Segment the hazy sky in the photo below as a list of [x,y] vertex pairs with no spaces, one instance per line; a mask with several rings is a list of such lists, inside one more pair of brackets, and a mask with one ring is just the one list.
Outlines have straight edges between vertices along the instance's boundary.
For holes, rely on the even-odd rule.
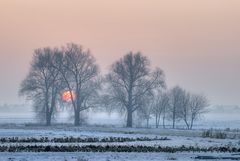
[[36,48],[48,46],[54,47],[63,45],[68,42],[73,42],[81,44],[86,48],[89,48],[101,66],[102,71],[107,71],[111,63],[119,58],[130,50],[142,52],[149,57],[152,62],[153,67],[158,66],[165,70],[168,86],[170,87],[177,84],[193,92],[202,93],[206,94],[210,99],[212,104],[240,104],[240,0],[0,0],[0,103],[15,103],[22,102],[23,98],[18,98],[18,94],[19,84],[27,74],[33,51]]

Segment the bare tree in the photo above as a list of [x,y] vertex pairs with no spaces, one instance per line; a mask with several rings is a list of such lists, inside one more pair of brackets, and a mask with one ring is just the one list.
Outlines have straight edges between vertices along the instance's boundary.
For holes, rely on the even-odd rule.
[[183,121],[184,121],[185,125],[186,125],[187,129],[192,129],[194,121],[199,118],[199,116],[205,112],[206,112],[205,107],[209,106],[208,105],[208,101],[206,97],[202,95],[200,95],[192,94],[180,88],[176,91],[177,101],[177,117]]
[[34,54],[33,59],[29,73],[25,79],[21,84],[19,94],[21,95],[25,95],[33,101],[35,107],[37,112],[37,113],[42,116],[39,118],[45,119],[46,123],[47,126],[51,125],[51,120],[55,111],[56,101],[61,86],[60,85],[61,81],[59,79],[59,71],[54,68],[54,64],[56,63],[56,55],[60,52],[56,49],[44,48],[43,49],[39,49],[35,50]]
[[181,90],[180,96],[179,107],[180,110],[178,110],[178,116],[181,117],[179,118],[183,120],[189,130],[190,128],[189,118],[191,117],[190,108],[190,93],[184,90]]
[[146,120],[146,127],[149,128],[149,122],[152,117],[152,112],[154,105],[154,97],[151,95],[149,95],[144,97],[140,100],[138,101],[141,101],[142,105],[139,109],[138,107],[137,114],[137,116],[139,120],[139,121],[143,122],[142,121]]
[[127,116],[127,127],[132,127],[133,123],[133,112],[142,107],[143,107],[143,102],[145,95],[152,95],[152,90],[158,86],[163,86],[165,82],[164,75],[162,70],[158,69],[154,72],[151,72],[150,67],[150,63],[148,59],[140,53],[135,53],[130,52],[111,66],[111,70],[109,74],[107,74],[106,79],[109,86],[109,90],[107,100],[109,104],[122,109],[126,112]]
[[190,98],[190,104],[189,102],[190,112],[190,120],[191,118],[190,125],[190,129],[194,128],[193,127],[194,121],[198,119],[203,113],[207,112],[205,108],[208,106],[209,106],[209,102],[205,95],[192,94]]
[[181,100],[182,98],[182,94],[184,91],[181,87],[177,86],[176,86],[170,90],[170,104],[169,113],[169,117],[172,121],[172,128],[175,128],[176,121],[180,119],[179,113],[181,109],[182,104]]
[[155,116],[155,122],[156,128],[158,128],[160,124],[160,119],[162,115],[163,124],[163,128],[165,128],[165,121],[166,113],[169,109],[169,94],[166,92],[157,92],[159,93],[155,96],[154,105],[153,103],[153,108],[152,112]]
[[[71,101],[74,111],[74,122],[75,126],[81,125],[80,112],[93,107],[96,106],[94,102],[98,93],[98,89],[100,88],[100,82],[98,76],[99,72],[99,68],[96,63],[95,58],[91,55],[89,50],[85,51],[84,52],[83,48],[79,45],[71,43],[62,49],[63,53],[59,55],[59,64],[58,69],[61,74],[67,90],[71,92]],[[73,94],[77,95],[74,100]]]

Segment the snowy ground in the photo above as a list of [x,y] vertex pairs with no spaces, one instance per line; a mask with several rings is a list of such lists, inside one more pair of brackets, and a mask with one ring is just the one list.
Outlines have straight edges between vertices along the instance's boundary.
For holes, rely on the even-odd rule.
[[[134,161],[132,160],[139,161],[163,161],[168,160],[189,161],[196,161],[195,157],[200,155],[203,156],[207,156],[209,155],[219,157],[224,156],[222,157],[230,156],[234,157],[235,156],[240,156],[238,155],[229,154],[223,153],[176,153],[172,154],[166,153],[3,153],[1,154],[0,155],[0,160],[3,161]],[[228,159],[224,161],[228,161],[230,159]]]
[[[78,137],[83,138],[107,138],[111,137],[132,138],[142,138],[146,137],[151,139],[156,138],[166,137],[170,140],[135,141],[123,142],[96,142],[92,143],[88,142],[70,143],[52,142],[38,143],[34,142],[30,143],[12,142],[0,142],[0,146],[17,146],[38,145],[48,146],[75,145],[80,146],[93,145],[110,146],[114,145],[127,146],[135,146],[142,145],[152,147],[160,146],[163,147],[179,147],[183,146],[201,147],[205,148],[212,147],[227,147],[240,148],[240,130],[240,126],[239,113],[235,112],[230,113],[224,112],[216,115],[216,110],[205,115],[201,120],[197,121],[193,130],[182,130],[146,128],[123,128],[124,124],[124,119],[116,115],[108,115],[105,113],[99,114],[88,120],[89,126],[83,127],[75,127],[69,124],[53,126],[54,127],[36,126],[26,126],[26,123],[36,123],[32,113],[28,113],[27,118],[25,113],[18,112],[18,115],[5,113],[0,113],[0,138],[14,137],[23,138],[37,138],[48,137],[49,139],[54,138]],[[88,152],[76,152],[72,153],[66,152],[42,152],[38,153],[30,152],[17,152],[13,153],[5,152],[0,152],[0,161],[156,161],[167,160],[190,161],[196,161],[195,157],[200,156],[207,156],[220,157],[220,158],[214,160],[223,160],[221,157],[232,157],[239,158],[240,154],[233,153],[201,152],[197,152],[155,153],[140,153],[132,152],[128,153],[122,152],[104,152],[100,153]],[[230,136],[236,135],[237,136],[234,140],[229,138],[225,139],[203,138],[202,135],[203,129],[210,129],[208,128],[218,129]],[[66,116],[62,116],[62,122],[70,122]],[[178,121],[178,127],[183,127]],[[223,130],[227,128],[231,129],[227,131]],[[227,161],[231,159],[223,159]]]
[[[40,137],[56,138],[73,137],[90,138],[95,137],[99,138],[118,137],[129,138],[148,137],[146,138],[166,137],[171,140],[138,141],[118,143],[120,142],[106,143],[55,143],[51,142],[47,143],[0,143],[0,145],[10,146],[19,145],[45,145],[43,146],[52,145],[78,145],[82,146],[87,145],[132,145],[136,146],[137,145],[171,147],[191,146],[198,147],[218,147],[223,146],[240,148],[240,139],[224,139],[202,138],[201,136],[202,130],[196,130],[189,131],[185,130],[155,129],[137,129],[101,127],[83,127],[79,128],[71,127],[63,127],[59,126],[55,127],[30,127],[17,126],[13,127],[0,127],[0,138],[12,137],[25,138],[42,138]],[[0,155],[0,161],[133,161],[131,160],[140,161],[149,161],[172,160],[186,161],[199,160],[194,158],[198,156],[231,157],[240,157],[240,154],[228,153],[207,152],[207,153],[192,152],[172,153],[137,153],[133,152],[129,153],[109,152],[100,153],[88,152],[77,152],[73,153],[65,152],[61,153],[49,152],[33,153],[35,152],[15,152],[17,153],[2,152]]]
[[[28,129],[0,129],[0,138],[7,137],[30,138],[38,138],[42,137],[55,138],[70,137],[93,138],[107,138],[111,137],[134,138],[141,138],[145,137],[150,138],[155,138],[166,137],[171,140],[164,140],[144,141],[140,141],[117,143],[116,142],[110,143],[4,143],[4,145],[36,145],[67,145],[65,144],[72,145],[139,145],[156,146],[160,146],[167,147],[165,146],[174,147],[179,147],[183,145],[186,146],[209,147],[219,147],[221,146],[240,147],[240,139],[224,139],[204,138],[197,136],[198,132],[200,136],[201,131],[197,131],[175,130],[168,130],[164,133],[164,129],[158,129],[159,133],[151,133],[151,129],[139,129],[137,130],[131,129],[135,132],[126,133],[126,131],[130,129],[124,128],[120,131],[114,130],[110,132],[88,131],[87,132],[85,127],[83,132],[81,127],[78,129],[71,130],[55,129],[48,130]],[[108,128],[103,128],[102,131],[106,130]],[[164,135],[168,133],[171,133],[171,135]],[[157,130],[154,131],[157,132]]]

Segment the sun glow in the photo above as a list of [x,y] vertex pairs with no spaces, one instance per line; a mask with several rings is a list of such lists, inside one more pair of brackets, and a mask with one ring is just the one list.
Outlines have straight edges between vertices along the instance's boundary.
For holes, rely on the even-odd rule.
[[62,100],[65,102],[71,102],[73,98],[74,101],[76,98],[76,93],[75,95],[74,91],[64,91],[62,95]]

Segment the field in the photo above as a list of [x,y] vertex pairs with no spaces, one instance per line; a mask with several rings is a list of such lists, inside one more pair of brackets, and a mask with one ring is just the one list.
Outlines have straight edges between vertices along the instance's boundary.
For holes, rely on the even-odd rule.
[[[240,160],[240,130],[238,115],[239,111],[231,112],[224,110],[212,110],[196,123],[193,130],[189,130],[183,129],[184,125],[178,122],[177,129],[164,129],[161,127],[158,129],[154,128],[154,121],[150,122],[151,128],[145,128],[144,121],[141,128],[124,128],[125,124],[124,118],[116,114],[109,115],[105,113],[101,113],[97,115],[93,113],[89,114],[88,124],[81,127],[74,127],[66,114],[58,117],[59,122],[55,122],[53,127],[39,126],[32,112],[27,112],[20,108],[18,112],[14,109],[15,113],[12,111],[1,112],[0,117],[0,161],[92,161],[142,161],[177,160],[181,161],[204,160]],[[69,122],[63,124],[61,122]]]
[[[216,156],[217,159],[210,159],[213,160],[222,160],[218,158],[228,157],[237,158],[235,159],[223,159],[227,161],[230,160],[238,160],[238,157],[234,155],[223,153],[176,153],[172,154],[166,153],[113,153],[109,152],[103,153],[96,153],[88,152],[90,153],[85,153],[79,152],[81,153],[13,153],[2,153],[0,157],[0,161],[18,161],[16,160],[23,161],[134,161],[132,160],[141,161],[159,161],[164,160],[162,161],[169,160],[188,161],[199,160],[194,158],[199,155],[204,156],[209,156],[207,155]],[[204,160],[206,159],[202,159],[200,160]]]
[[[125,128],[103,127],[82,127],[64,126],[60,125],[52,127],[37,126],[37,127],[30,126],[10,125],[1,125],[0,134],[0,155],[0,161],[50,161],[54,160],[63,161],[91,161],[95,160],[106,161],[114,160],[118,161],[131,160],[186,160],[205,160],[204,157],[220,160],[240,160],[240,131],[222,130],[208,130],[212,135],[203,136],[203,130],[177,130],[165,129]],[[218,134],[224,134],[222,138],[217,138]]]

